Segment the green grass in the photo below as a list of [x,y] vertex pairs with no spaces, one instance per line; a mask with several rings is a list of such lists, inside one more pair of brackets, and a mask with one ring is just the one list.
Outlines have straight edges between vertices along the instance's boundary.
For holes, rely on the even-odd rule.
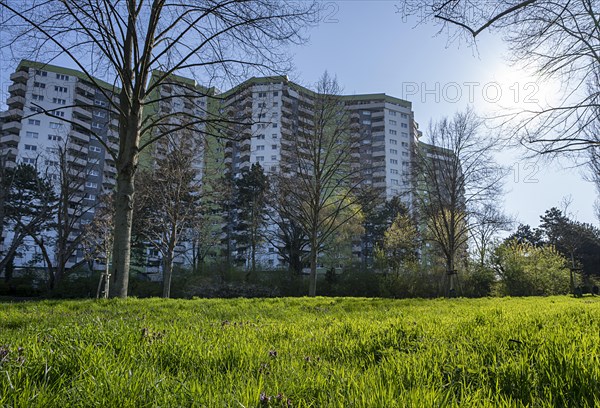
[[382,407],[513,406],[552,407],[600,406],[600,298],[523,298],[428,300],[399,300],[328,298],[302,299],[170,300],[50,301],[23,303],[0,303],[0,407],[263,407],[286,407],[289,401],[293,407]]

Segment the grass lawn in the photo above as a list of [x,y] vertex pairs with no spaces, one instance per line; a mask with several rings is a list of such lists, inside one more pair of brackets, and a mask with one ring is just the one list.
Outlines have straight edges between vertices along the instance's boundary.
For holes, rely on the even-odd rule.
[[421,300],[401,300],[334,298],[316,298],[176,300],[151,299],[62,301],[0,303],[0,407],[315,407],[548,406],[600,406],[600,298],[551,297],[547,298],[521,298]]

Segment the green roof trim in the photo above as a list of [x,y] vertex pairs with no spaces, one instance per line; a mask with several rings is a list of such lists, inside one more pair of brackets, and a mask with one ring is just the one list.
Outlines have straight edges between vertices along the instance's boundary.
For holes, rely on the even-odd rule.
[[87,74],[77,70],[40,62],[28,60],[21,60],[17,68],[17,71],[25,67],[30,68],[46,70],[61,74],[63,74],[76,77],[82,80],[94,83],[109,91],[116,93],[120,91],[120,88],[114,85],[97,78],[88,76]]
[[[216,95],[216,88],[212,87],[208,88],[199,84],[196,80],[171,73],[168,75],[167,80],[170,79],[178,83],[195,88],[208,96]],[[151,82],[155,82],[157,76],[165,74],[165,71],[159,70],[153,70],[151,77]]]

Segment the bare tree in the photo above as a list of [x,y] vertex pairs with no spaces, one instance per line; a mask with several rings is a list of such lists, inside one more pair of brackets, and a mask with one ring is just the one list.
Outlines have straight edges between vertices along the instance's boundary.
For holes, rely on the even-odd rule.
[[535,152],[544,154],[571,153],[599,146],[598,130],[591,131],[591,125],[598,117],[600,90],[597,79],[600,66],[600,19],[598,12],[600,5],[598,0],[572,0],[563,2],[550,0],[501,0],[490,2],[474,0],[424,0],[408,2],[406,10],[410,13],[420,13],[424,21],[433,20],[440,24],[440,31],[447,32],[451,39],[466,38],[471,41],[487,30],[501,34],[509,46],[513,60],[521,62],[534,69],[542,78],[553,79],[561,83],[565,89],[560,101],[553,105],[549,104],[529,105],[528,109],[516,109],[501,115],[502,129],[506,129],[508,134],[515,135],[522,144]]
[[162,256],[163,278],[163,297],[168,298],[170,293],[173,265],[176,255],[176,248],[180,243],[186,229],[193,228],[193,223],[196,219],[196,213],[200,210],[201,190],[201,184],[196,159],[196,144],[180,138],[167,138],[162,141],[170,141],[166,157],[157,160],[156,167],[150,170],[141,170],[138,175],[138,196],[135,202],[134,233],[141,237],[145,243],[155,248]]
[[480,266],[484,266],[489,257],[492,253],[492,247],[494,239],[500,231],[508,231],[514,226],[514,220],[510,217],[504,214],[498,207],[497,202],[486,202],[475,210],[472,217],[474,221],[472,227],[469,232],[474,251],[477,261]]
[[477,222],[476,215],[481,207],[492,201],[496,200],[501,193],[502,181],[507,172],[493,161],[494,140],[483,136],[481,132],[481,121],[472,110],[468,109],[464,112],[456,113],[451,120],[446,118],[429,126],[429,144],[421,143],[415,150],[413,166],[416,204],[420,224],[425,226],[424,239],[433,243],[442,253],[448,278],[448,290],[453,294],[460,254],[465,253],[470,234]]
[[352,162],[352,153],[357,147],[359,134],[356,126],[352,124],[351,114],[345,107],[337,80],[326,73],[318,81],[311,106],[302,107],[311,112],[310,119],[303,128],[299,128],[294,138],[292,160],[286,166],[282,166],[282,175],[278,181],[280,191],[286,196],[298,217],[296,221],[303,229],[308,237],[310,270],[309,296],[316,296],[317,270],[318,258],[323,246],[329,239],[344,223],[357,215],[360,210],[357,191],[360,185],[358,164]]
[[[3,19],[0,23],[10,35],[2,44],[13,53],[41,54],[50,60],[58,56],[65,57],[86,74],[109,101],[109,110],[118,116],[119,128],[118,152],[111,151],[105,142],[98,138],[115,159],[117,171],[115,202],[115,229],[112,279],[115,296],[126,297],[128,286],[134,194],[134,182],[140,151],[165,135],[180,128],[190,128],[212,119],[203,106],[194,106],[195,97],[206,92],[192,84],[186,88],[193,110],[148,113],[148,108],[162,100],[161,87],[169,85],[175,73],[184,73],[210,81],[216,78],[229,78],[255,70],[285,69],[287,58],[280,51],[283,44],[300,42],[303,27],[314,21],[318,10],[315,3],[272,0],[223,1],[181,0],[100,0],[24,1],[0,0]],[[101,74],[116,85],[109,91],[93,77]],[[180,124],[173,120],[178,117],[187,118]],[[171,123],[166,132],[159,128]],[[150,135],[143,142],[142,135]]]

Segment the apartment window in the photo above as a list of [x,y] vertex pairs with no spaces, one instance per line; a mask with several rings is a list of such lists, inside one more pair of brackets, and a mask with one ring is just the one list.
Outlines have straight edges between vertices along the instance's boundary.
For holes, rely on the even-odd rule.
[[390,118],[389,123],[391,125],[397,125],[397,121],[395,120],[391,120]]
[[96,106],[100,106],[105,107],[107,106],[107,102],[100,100],[95,100],[94,103]]
[[392,145],[397,145],[397,140],[393,139],[389,139],[389,143]]
[[398,150],[396,149],[390,149],[390,154],[396,154],[396,155],[398,154]]
[[99,171],[94,169],[89,169],[87,172],[88,175],[93,176],[97,176],[99,175]]
[[389,134],[393,135],[397,135],[397,131],[395,130],[390,129],[389,132]]
[[278,148],[278,145],[274,144],[276,145],[272,145],[271,148],[274,150]]
[[86,200],[92,201],[96,200],[96,195],[92,194],[86,194],[85,197]]
[[367,125],[371,125],[371,120],[364,120],[363,119],[362,124]]
[[267,95],[267,93],[265,92],[259,92],[258,95],[258,97],[266,97]]
[[59,149],[58,148],[54,148],[48,147],[50,148],[46,148],[46,152],[50,153],[51,154],[57,154],[59,153]]
[[49,136],[48,134],[48,140],[55,141],[62,141],[62,137],[58,135],[54,135],[50,134]]
[[85,183],[85,187],[92,188],[97,188],[98,186],[98,184],[94,182],[89,182],[89,181]]
[[408,147],[408,143],[406,142],[402,142],[402,146],[404,147]]
[[91,127],[97,129],[102,129],[103,127],[104,126],[100,123],[96,122],[92,122],[92,123]]
[[35,73],[35,74],[43,77],[47,77],[47,71],[36,70]]
[[63,128],[62,127],[62,123],[54,122],[50,122],[49,124],[50,128],[55,129]]
[[395,175],[399,174],[399,170],[397,169],[390,169],[390,174],[395,174]]
[[43,110],[41,108],[35,107],[29,107],[30,111],[37,113],[43,113]]
[[265,139],[265,135],[263,134],[259,134],[257,137],[258,140],[263,140]]
[[257,156],[256,159],[257,162],[261,162],[264,161],[264,156]]
[[272,155],[271,158],[272,162],[273,161],[277,160],[277,156],[276,155]]
[[36,132],[27,131],[26,133],[26,137],[29,138],[39,139],[38,138],[40,133]]
[[52,160],[45,160],[45,165],[48,166],[54,166],[58,165],[58,161]]
[[28,120],[28,124],[30,125],[39,126],[41,122],[39,121],[41,120],[29,119]]
[[22,162],[26,164],[30,164],[35,165],[36,163],[36,159],[32,158],[24,158],[23,157]]
[[50,114],[57,117],[65,117],[65,112],[56,110],[52,111],[50,111]]
[[402,156],[408,157],[409,156],[408,152],[402,152]]
[[266,102],[259,102],[258,105],[259,108],[266,108]]
[[38,82],[34,82],[34,87],[41,88],[41,89],[45,89],[46,85],[45,83]]
[[399,185],[399,180],[395,179],[391,179],[391,184],[394,185]]
[[389,115],[392,116],[396,116],[397,114],[397,112],[392,110],[389,110]]
[[408,133],[407,132],[403,132],[401,133],[402,137],[408,137]]
[[273,107],[278,107],[278,102],[273,102]]
[[42,95],[36,94],[32,94],[32,99],[38,101],[42,101],[44,100],[44,96]]
[[55,86],[54,89],[57,92],[65,93],[69,90],[65,87],[59,86]]
[[101,151],[103,150],[99,147],[95,146],[89,146],[89,151],[99,153],[103,152]]
[[271,165],[270,170],[273,172],[277,171],[277,166],[272,166]]
[[362,111],[362,114],[366,116],[371,116],[371,111]]
[[277,139],[278,138],[278,134],[272,134],[272,139]]
[[24,150],[33,151],[37,151],[37,146],[35,145],[31,145],[25,144],[24,148],[26,149]]
[[101,118],[106,118],[107,115],[105,111],[94,111],[93,115]]
[[390,164],[398,165],[396,164],[398,164],[398,160],[396,159],[390,159]]
[[404,113],[402,113],[401,116],[402,118],[407,119],[408,117],[408,115]]
[[263,151],[265,148],[265,146],[263,145],[257,145],[256,148],[257,151]]
[[278,91],[274,91],[273,94],[273,96],[278,96]]
[[259,119],[261,118],[265,118],[266,116],[266,114],[265,113],[261,113],[258,115]]
[[56,78],[60,80],[69,80],[69,76],[62,74],[56,74]]
[[408,128],[408,125],[405,123],[401,123],[401,127],[404,128]]
[[53,98],[53,103],[64,105],[66,105],[66,101],[65,99],[57,98]]
[[267,126],[267,124],[265,123],[261,124],[258,124],[258,128],[261,129],[265,129]]
[[273,123],[272,126],[273,128],[277,128],[278,127],[278,123]]

